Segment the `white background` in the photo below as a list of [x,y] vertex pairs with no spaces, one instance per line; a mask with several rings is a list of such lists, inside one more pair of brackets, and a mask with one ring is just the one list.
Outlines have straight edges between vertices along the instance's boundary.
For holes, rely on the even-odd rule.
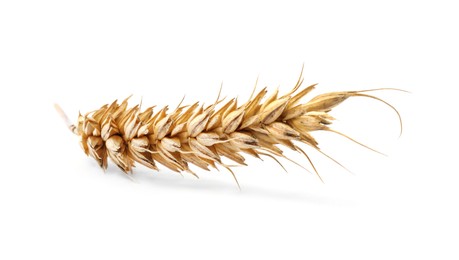
[[[1,108],[0,251],[0,259],[215,259],[263,258],[282,259],[458,259],[459,205],[457,154],[458,138],[456,93],[459,86],[458,15],[454,1],[316,1],[242,2],[160,1],[4,1],[0,2],[0,66]],[[288,92],[296,80],[304,62],[305,84],[320,83],[314,94],[330,91],[390,87],[408,89],[412,94],[390,91],[374,93],[398,108],[404,120],[404,134],[398,139],[398,122],[395,113],[381,103],[359,98],[349,100],[333,111],[339,129],[388,155],[381,156],[330,133],[316,134],[322,149],[350,169],[351,174],[314,151],[308,150],[325,182],[284,159],[288,174],[269,159],[262,162],[249,158],[249,166],[235,169],[243,191],[239,191],[227,171],[199,172],[200,180],[188,175],[182,177],[163,168],[159,173],[137,167],[133,182],[112,165],[105,174],[80,150],[77,138],[69,132],[53,109],[53,103],[58,102],[75,121],[79,110],[86,112],[133,93],[132,103],[176,106],[184,94],[186,104],[196,101],[213,102],[222,81],[224,96],[248,99],[256,78],[260,76],[259,85]],[[306,166],[306,160],[296,153],[286,153]]]

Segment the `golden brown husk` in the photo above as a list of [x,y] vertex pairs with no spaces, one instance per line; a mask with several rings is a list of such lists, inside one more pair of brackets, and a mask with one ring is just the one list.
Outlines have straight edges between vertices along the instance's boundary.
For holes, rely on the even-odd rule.
[[94,158],[103,169],[107,168],[108,156],[124,173],[130,173],[136,162],[158,171],[157,163],[177,172],[187,171],[195,175],[189,168],[189,163],[205,170],[220,165],[231,171],[229,167],[222,162],[222,156],[240,165],[245,165],[243,154],[248,154],[253,156],[268,155],[275,159],[276,156],[284,157],[278,145],[282,145],[306,154],[294,142],[301,142],[319,151],[318,143],[310,133],[314,131],[336,131],[328,128],[334,118],[327,113],[348,98],[354,96],[363,96],[381,100],[373,96],[361,93],[366,91],[351,91],[333,92],[319,95],[304,103],[300,103],[301,99],[315,88],[315,84],[299,91],[303,80],[301,76],[291,92],[279,97],[277,91],[263,101],[267,92],[265,88],[241,105],[237,105],[237,100],[233,99],[221,105],[222,100],[218,98],[214,104],[205,108],[197,103],[189,106],[180,106],[171,112],[166,107],[154,113],[152,107],[142,111],[138,105],[128,109],[127,99],[120,103],[116,101],[97,110],[84,115],[80,115],[77,126],[72,130],[81,137],[82,147],[86,154]]

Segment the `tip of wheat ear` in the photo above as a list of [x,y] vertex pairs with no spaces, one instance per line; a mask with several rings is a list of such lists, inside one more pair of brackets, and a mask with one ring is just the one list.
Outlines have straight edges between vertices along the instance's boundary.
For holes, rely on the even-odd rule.
[[221,158],[226,158],[238,165],[245,165],[244,153],[255,157],[268,156],[279,162],[276,157],[286,158],[279,146],[284,146],[304,154],[316,174],[320,177],[308,156],[296,143],[302,143],[313,148],[323,154],[311,133],[315,131],[327,131],[339,134],[363,146],[368,147],[331,128],[330,125],[334,119],[329,113],[334,108],[350,97],[365,97],[375,99],[388,105],[396,112],[401,124],[401,117],[397,110],[388,103],[366,92],[384,89],[331,92],[318,95],[306,102],[301,102],[302,98],[312,91],[316,84],[301,89],[303,81],[302,74],[291,91],[281,96],[277,90],[267,97],[266,87],[257,93],[253,92],[248,101],[240,105],[235,98],[223,103],[219,95],[214,104],[205,107],[197,102],[191,105],[180,105],[170,112],[167,106],[155,112],[152,107],[142,110],[139,105],[128,107],[128,98],[121,102],[115,101],[87,114],[79,115],[77,125],[72,125],[58,104],[56,109],[62,117],[71,131],[81,137],[81,145],[85,153],[94,158],[103,169],[107,168],[108,157],[125,173],[131,173],[136,162],[156,171],[158,163],[176,172],[185,171],[197,176],[188,166],[192,164],[205,170],[219,166],[228,169],[237,181],[231,167],[223,162]]

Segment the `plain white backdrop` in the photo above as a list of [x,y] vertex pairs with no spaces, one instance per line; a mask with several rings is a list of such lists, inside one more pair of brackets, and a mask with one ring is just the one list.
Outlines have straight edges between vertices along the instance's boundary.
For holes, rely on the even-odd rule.
[[[457,98],[459,62],[456,1],[248,1],[156,1],[94,1],[1,1],[0,6],[0,62],[2,161],[0,185],[0,259],[7,259],[361,259],[458,259],[459,223]],[[284,159],[288,174],[272,161],[248,159],[249,166],[235,169],[242,191],[238,190],[230,174],[224,171],[199,172],[200,180],[188,175],[182,177],[163,168],[160,172],[151,172],[141,167],[136,168],[133,182],[111,165],[105,174],[80,150],[77,138],[68,131],[52,107],[57,101],[74,121],[78,114],[133,94],[132,103],[175,106],[186,95],[185,103],[214,101],[222,81],[224,96],[247,100],[259,75],[259,86],[288,91],[296,81],[303,63],[305,84],[320,83],[314,94],[337,90],[353,90],[388,87],[405,89],[411,92],[382,91],[375,94],[397,107],[404,120],[404,133],[399,139],[397,114],[379,102],[357,98],[347,101],[333,111],[337,128],[386,154],[381,156],[333,134],[315,134],[322,149],[351,170],[351,174],[319,154],[308,150],[325,182]],[[308,165],[300,154],[285,152],[303,165]]]

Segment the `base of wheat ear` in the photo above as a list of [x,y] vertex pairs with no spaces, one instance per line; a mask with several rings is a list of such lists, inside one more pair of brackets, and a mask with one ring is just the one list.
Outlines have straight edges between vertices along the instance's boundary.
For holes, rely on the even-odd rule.
[[129,108],[127,99],[120,103],[116,101],[84,115],[79,115],[77,125],[72,125],[57,104],[56,108],[66,121],[70,130],[81,138],[81,145],[85,153],[95,159],[102,169],[106,170],[108,157],[126,174],[131,174],[135,161],[151,169],[158,170],[157,163],[177,172],[188,172],[198,177],[188,166],[192,164],[204,170],[215,168],[219,165],[230,171],[237,183],[232,167],[237,165],[228,165],[222,162],[222,156],[240,165],[245,165],[244,153],[258,158],[269,156],[280,164],[276,157],[292,160],[284,156],[282,151],[278,146],[284,146],[299,152],[306,157],[314,172],[320,177],[309,157],[296,143],[302,143],[313,148],[333,160],[319,149],[318,143],[310,133],[317,131],[328,131],[338,134],[370,149],[372,149],[329,127],[334,118],[328,113],[335,107],[350,97],[364,97],[377,100],[389,106],[396,112],[400,122],[400,134],[402,127],[400,114],[393,106],[377,97],[367,94],[369,91],[386,90],[390,88],[355,91],[331,92],[315,96],[304,104],[300,100],[315,88],[315,84],[302,89],[303,78],[301,73],[297,83],[290,92],[280,96],[278,90],[266,97],[267,93],[266,86],[255,95],[255,89],[248,101],[240,106],[235,98],[224,103],[219,94],[214,104],[205,107],[197,102],[191,105],[181,105],[169,112],[167,106],[154,113],[154,106],[141,110],[140,104]]

